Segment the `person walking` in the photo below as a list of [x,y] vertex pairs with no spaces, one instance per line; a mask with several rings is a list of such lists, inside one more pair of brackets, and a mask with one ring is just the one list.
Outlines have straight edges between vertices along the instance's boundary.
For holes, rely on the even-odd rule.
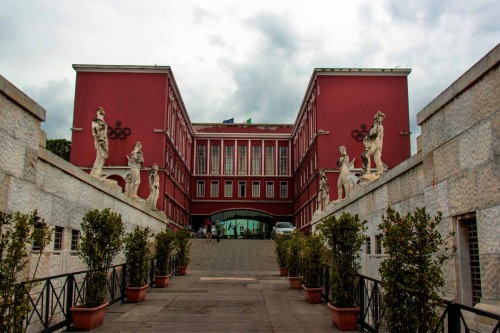
[[211,242],[212,230],[212,224],[210,219],[208,218],[207,218],[205,223],[206,231],[206,236],[207,242]]
[[222,231],[222,225],[217,219],[216,223],[215,228],[216,226],[216,232],[217,242],[221,241],[220,240],[220,238]]

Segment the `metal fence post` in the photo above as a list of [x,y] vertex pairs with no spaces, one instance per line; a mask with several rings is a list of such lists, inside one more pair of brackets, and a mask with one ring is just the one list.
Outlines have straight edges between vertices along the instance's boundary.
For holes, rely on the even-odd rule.
[[73,305],[73,295],[74,291],[73,287],[74,281],[74,277],[71,273],[67,275],[66,286],[66,311],[65,315],[66,323],[66,330],[68,330],[69,331],[71,327],[72,317],[70,309]]
[[458,305],[454,303],[450,303],[449,305],[448,303],[448,333],[460,333],[461,331],[460,313],[460,309]]
[[127,264],[125,263],[122,268],[122,281],[120,290],[121,296],[121,302],[124,303],[125,299],[125,291],[127,280],[126,278]]
[[360,309],[358,321],[358,325],[362,328],[364,327],[364,321],[366,317],[365,309],[365,296],[364,298],[365,292],[365,281],[363,276],[360,276],[359,282],[358,293],[358,304]]

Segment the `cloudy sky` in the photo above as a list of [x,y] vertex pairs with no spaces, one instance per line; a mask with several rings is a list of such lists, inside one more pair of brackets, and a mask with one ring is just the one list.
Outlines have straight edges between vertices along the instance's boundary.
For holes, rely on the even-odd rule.
[[500,0],[424,0],[412,1],[390,0],[322,0],[296,1],[254,0],[250,1],[218,0],[203,1],[179,0],[138,1],[126,0],[107,1],[79,0],[1,0],[0,5],[0,74],[26,93],[47,110],[47,119],[43,127],[49,138],[69,138],[72,122],[75,76],[72,64],[166,65],[171,66],[192,122],[220,122],[224,119],[234,117],[237,123],[252,117],[254,123],[293,123],[314,67],[412,68],[409,78],[409,102],[412,139],[421,132],[416,124],[416,113],[500,42]]

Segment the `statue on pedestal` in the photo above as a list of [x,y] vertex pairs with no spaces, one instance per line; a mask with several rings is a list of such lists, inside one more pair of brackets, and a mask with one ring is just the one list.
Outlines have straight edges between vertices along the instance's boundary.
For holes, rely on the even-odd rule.
[[108,139],[107,135],[108,127],[104,120],[105,110],[101,107],[99,107],[95,110],[97,118],[92,120],[92,133],[94,140],[94,144],[96,151],[96,159],[91,170],[90,175],[98,179],[103,179],[106,175],[101,172],[105,162],[109,155],[108,144]]
[[[374,123],[371,128],[369,134],[364,138],[363,142],[366,148],[361,157],[363,162],[363,169],[361,174],[362,178],[374,178],[375,179],[384,172],[384,166],[381,159],[383,142],[383,137],[384,129],[382,125],[382,122],[386,115],[379,111],[374,115]],[[370,158],[372,154],[377,171],[375,177],[366,177],[371,174],[371,165]]]
[[140,172],[142,165],[144,161],[142,150],[142,144],[138,141],[132,151],[130,156],[127,155],[128,162],[128,166],[130,166],[132,179],[130,184],[129,193],[129,197],[134,198],[138,198],[137,193],[141,181],[140,178]]
[[[349,169],[353,164],[355,159],[349,163],[349,157],[346,152],[346,146],[340,146],[339,149],[341,155],[337,164],[340,168],[339,178],[338,179],[337,186],[338,194],[338,198],[336,202],[340,201],[350,196],[351,191],[354,187],[354,183],[351,178]],[[342,198],[344,191],[346,197]]]
[[326,175],[324,170],[320,170],[319,173],[319,183],[317,199],[317,211],[325,211],[329,202],[329,186],[328,184]]
[[159,195],[160,177],[159,179],[158,170],[159,168],[157,163],[154,163],[152,167],[151,168],[149,176],[149,185],[150,193],[148,198],[147,199],[148,204],[150,205],[151,209],[156,210],[157,210],[156,206]]

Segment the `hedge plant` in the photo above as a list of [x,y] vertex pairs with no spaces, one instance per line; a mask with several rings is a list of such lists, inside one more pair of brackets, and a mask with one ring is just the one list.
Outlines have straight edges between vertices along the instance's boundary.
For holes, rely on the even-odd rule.
[[174,233],[169,229],[168,229],[159,233],[155,237],[155,246],[156,268],[156,275],[161,276],[165,276],[170,273],[169,268],[169,260],[171,253],[173,245],[174,239]]
[[128,287],[141,287],[147,284],[147,278],[149,270],[149,245],[148,247],[149,228],[141,228],[137,225],[132,232],[126,235],[124,240],[125,246],[125,256],[127,264],[127,270],[129,274]]

